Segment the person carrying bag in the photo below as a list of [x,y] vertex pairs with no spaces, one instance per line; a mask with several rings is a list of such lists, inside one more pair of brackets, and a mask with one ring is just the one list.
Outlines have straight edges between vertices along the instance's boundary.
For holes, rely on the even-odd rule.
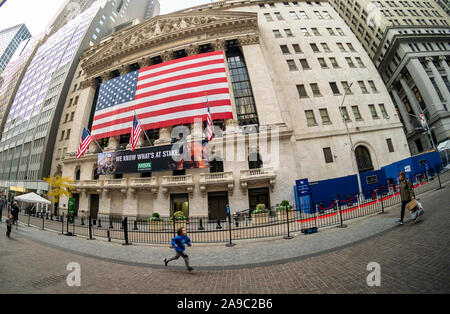
[[401,204],[401,216],[399,220],[396,222],[400,225],[403,225],[404,213],[408,205],[408,208],[414,205],[412,202],[410,206],[409,203],[414,200],[417,203],[415,200],[412,184],[405,178],[405,174],[403,170],[399,174],[400,183],[399,188],[400,188]]

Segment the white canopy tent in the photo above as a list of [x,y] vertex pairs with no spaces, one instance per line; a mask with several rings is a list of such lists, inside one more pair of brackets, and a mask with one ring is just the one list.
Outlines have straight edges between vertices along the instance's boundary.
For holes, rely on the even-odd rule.
[[440,154],[440,159],[441,157],[442,164],[444,167],[448,167],[450,164],[450,156],[449,158],[450,152],[450,140],[447,140],[439,144],[437,148]]
[[450,140],[447,140],[439,144],[437,148],[439,150],[437,151],[442,151],[450,149]]
[[33,192],[19,196],[15,197],[14,200],[18,200],[23,202],[32,203],[38,203],[50,205],[51,203],[51,202],[44,198],[40,196]]
[[44,198],[40,196],[33,192],[18,196],[14,198],[15,201],[19,201],[28,203],[39,204],[45,204],[46,206],[46,212],[48,208],[48,205],[52,204],[51,203],[51,202]]

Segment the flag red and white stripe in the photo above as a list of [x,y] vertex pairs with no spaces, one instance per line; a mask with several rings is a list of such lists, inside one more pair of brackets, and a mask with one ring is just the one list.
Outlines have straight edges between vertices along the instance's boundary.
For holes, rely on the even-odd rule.
[[89,147],[89,146],[93,140],[88,131],[84,128],[80,144],[78,150],[77,155],[77,159],[80,159],[85,152]]
[[233,117],[223,51],[216,51],[170,61],[141,69],[137,78],[137,85],[134,100],[118,104],[95,112],[92,130],[92,136],[96,139],[120,135],[129,133],[129,124],[133,121],[134,111],[138,115],[144,130],[166,127],[189,123],[194,123],[195,118],[205,120],[207,107],[205,101],[205,93],[207,93],[211,112],[211,120],[226,119],[232,119]]
[[137,144],[140,136],[143,130],[136,116],[134,116],[130,139],[131,150],[132,152],[134,151]]

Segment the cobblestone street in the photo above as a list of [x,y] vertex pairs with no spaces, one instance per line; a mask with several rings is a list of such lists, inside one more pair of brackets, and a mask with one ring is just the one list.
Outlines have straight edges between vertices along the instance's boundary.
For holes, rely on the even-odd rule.
[[[450,214],[449,210],[450,198],[448,182],[446,188],[427,192],[420,198],[426,212],[421,223],[412,223],[407,212],[404,226],[394,226],[399,214],[399,206],[392,207],[387,215],[376,215],[365,218],[360,222],[348,222],[348,229],[355,232],[366,224],[372,224],[388,219],[391,227],[378,234],[357,240],[342,246],[283,261],[284,254],[278,253],[278,263],[273,256],[259,267],[256,259],[252,265],[225,269],[210,267],[198,267],[192,274],[183,270],[181,259],[166,268],[162,265],[157,267],[141,266],[122,260],[103,259],[69,250],[61,249],[33,240],[20,226],[18,232],[14,227],[11,241],[2,234],[0,241],[2,249],[0,253],[0,293],[164,293],[189,294],[218,293],[222,294],[239,293],[269,294],[312,293],[450,293],[450,273],[449,269],[450,251]],[[239,243],[236,247],[247,250],[261,250],[284,243],[284,249],[290,245],[293,249],[304,241],[314,241],[314,236],[321,236],[321,241],[338,237],[345,229],[332,228],[308,237],[303,235],[292,240],[258,241],[249,246]],[[210,259],[214,253],[219,260],[221,254],[230,254],[225,245],[220,247],[202,246],[188,251],[193,261],[205,258],[202,252]],[[71,261],[81,264],[81,287],[69,287],[66,283],[66,277],[70,272],[65,269]],[[381,287],[369,287],[365,281],[369,273],[366,268],[369,262],[378,262],[381,268]],[[112,245],[125,253],[132,248],[100,241],[88,241],[83,238],[76,238],[77,242],[102,246]],[[152,248],[142,246],[138,249],[154,252],[168,256],[173,253],[167,248]],[[38,230],[33,230],[61,240],[68,238],[56,234]],[[0,225],[1,233],[5,232],[4,221]]]

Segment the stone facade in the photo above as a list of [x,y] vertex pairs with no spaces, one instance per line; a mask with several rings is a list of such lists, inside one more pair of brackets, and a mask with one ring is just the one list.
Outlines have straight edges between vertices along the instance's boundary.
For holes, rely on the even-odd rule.
[[[53,160],[52,174],[61,169],[62,176],[77,177],[76,185],[79,201],[78,210],[88,212],[99,195],[98,214],[113,215],[150,216],[154,211],[164,216],[171,216],[172,196],[181,193],[188,195],[189,216],[211,216],[209,199],[213,192],[225,192],[232,213],[252,207],[258,202],[266,201],[268,206],[274,206],[284,199],[295,205],[293,187],[297,179],[306,178],[312,181],[354,174],[359,170],[352,149],[362,145],[370,152],[374,170],[410,156],[401,124],[389,95],[374,65],[354,35],[329,4],[324,2],[310,5],[305,2],[293,2],[273,1],[273,7],[264,1],[224,1],[216,4],[197,7],[158,17],[115,34],[85,52],[76,71],[82,73],[72,84],[81,84],[75,118],[67,125],[61,124],[60,129],[70,127],[73,133],[69,141],[63,141],[58,145],[67,147],[67,153]],[[137,174],[125,174],[120,180],[110,176],[93,177],[99,149],[93,142],[89,150],[79,161],[75,156],[83,128],[88,126],[97,85],[114,77],[111,72],[123,74],[135,66],[145,67],[153,64],[155,60],[166,61],[173,59],[177,51],[184,50],[187,56],[199,53],[207,45],[212,50],[223,50],[226,58],[232,49],[237,50],[245,61],[257,114],[258,132],[253,134],[248,126],[240,129],[238,115],[241,111],[233,91],[233,77],[227,67],[234,119],[225,121],[224,137],[216,137],[212,143],[217,153],[223,157],[223,172],[211,173],[209,169],[186,170],[185,176],[176,176],[170,171],[152,173],[152,178],[142,178]],[[170,143],[171,127],[159,130],[160,137],[153,145]],[[258,152],[263,164],[251,168],[248,159]],[[119,148],[119,138],[111,138],[104,150],[115,150]],[[341,115],[340,106],[346,107],[349,116],[346,122]],[[316,28],[320,35],[305,36],[301,28],[306,28],[311,34]],[[387,139],[391,139],[394,146],[393,153],[388,150]],[[62,199],[61,210],[67,209],[67,199]],[[343,82],[351,86],[350,92],[344,92]],[[369,91],[361,91],[359,82],[363,82]],[[313,11],[318,11],[328,18],[318,18]],[[352,106],[357,107],[360,116],[354,116]],[[351,48],[341,52],[339,43]],[[306,95],[300,94],[301,84],[305,87]],[[282,38],[275,36],[275,30],[281,31]],[[317,123],[311,123],[311,110]],[[304,62],[304,58],[311,69],[303,68]],[[313,44],[321,48],[314,53]],[[330,52],[326,52],[324,43],[328,44]],[[329,58],[333,58],[337,65],[333,66]],[[317,59],[323,57],[327,66]],[[304,19],[301,10],[309,17]],[[332,154],[324,156],[324,150]]]

